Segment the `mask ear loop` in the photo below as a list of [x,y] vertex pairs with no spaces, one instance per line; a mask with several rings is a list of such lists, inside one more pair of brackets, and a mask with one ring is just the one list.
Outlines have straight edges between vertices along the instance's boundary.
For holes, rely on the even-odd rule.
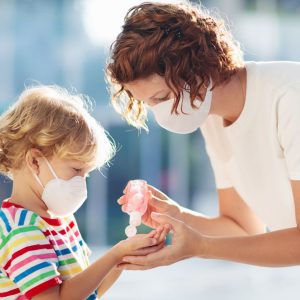
[[[43,158],[46,162],[50,170],[50,171],[54,177],[54,178],[58,179],[58,178],[49,162],[44,156]],[[42,187],[42,188],[46,188],[45,187],[42,183],[40,179],[36,173],[33,173],[33,174],[37,181]]]
[[43,157],[47,164],[53,176],[57,179],[58,179],[58,177],[54,171],[51,165],[47,159],[48,158]]
[[[199,98],[195,98],[200,102],[198,109],[202,108],[205,112],[209,111],[211,99],[212,97],[212,91],[210,91],[210,90],[212,86],[212,81],[211,78],[207,86],[205,83],[204,86],[206,89],[206,93],[204,98],[203,101],[199,100]],[[203,105],[203,109],[202,107]]]
[[36,173],[33,173],[33,174],[37,181],[42,187],[43,189],[44,187],[44,186],[41,181],[39,177],[38,177]]

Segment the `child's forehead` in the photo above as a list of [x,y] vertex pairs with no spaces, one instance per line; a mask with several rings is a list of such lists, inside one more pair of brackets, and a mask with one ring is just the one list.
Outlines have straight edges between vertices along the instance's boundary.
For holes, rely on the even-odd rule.
[[66,164],[73,165],[71,166],[80,169],[88,169],[86,170],[94,169],[94,164],[90,162],[86,162],[81,160],[75,159],[63,158],[60,160]]
[[77,160],[73,160],[69,163],[71,163],[81,168],[82,169],[92,169],[94,168],[94,164],[93,164],[90,162],[85,162]]

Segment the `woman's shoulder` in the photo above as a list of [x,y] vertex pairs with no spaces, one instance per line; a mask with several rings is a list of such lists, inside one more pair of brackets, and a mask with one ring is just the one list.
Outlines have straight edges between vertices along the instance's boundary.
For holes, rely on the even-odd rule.
[[272,78],[278,78],[283,81],[286,80],[296,79],[300,80],[300,62],[294,61],[248,61],[245,63],[246,69],[256,71],[256,75],[264,76],[265,74],[269,79]]
[[289,87],[295,85],[300,85],[300,62],[292,61],[262,61],[258,62],[250,61],[245,64],[247,71],[247,82],[254,87],[256,91],[260,91],[260,93],[266,93],[274,99],[279,98],[280,94]]
[[251,61],[245,61],[245,65],[252,66],[254,66],[262,68],[299,68],[300,66],[300,62],[296,61],[281,60],[271,61],[253,61],[249,60]]

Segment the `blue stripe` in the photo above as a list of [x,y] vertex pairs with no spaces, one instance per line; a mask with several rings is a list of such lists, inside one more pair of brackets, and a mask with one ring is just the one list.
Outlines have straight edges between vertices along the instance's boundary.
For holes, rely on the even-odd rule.
[[[63,256],[61,255],[71,254],[71,250],[68,248],[63,249],[61,250],[62,249],[55,250],[57,256]],[[77,246],[76,245],[71,248],[73,252],[77,252],[78,250]]]
[[15,277],[14,281],[17,282],[18,282],[29,275],[30,275],[34,272],[38,270],[40,270],[47,267],[51,266],[52,264],[48,262],[43,262],[41,263],[36,265],[30,268],[25,270],[25,271],[21,273],[17,276]]
[[22,212],[21,212],[19,221],[18,225],[24,225],[24,222],[28,211],[26,210],[22,210]]
[[60,250],[61,249],[55,250],[57,256],[62,256],[63,255],[70,254],[71,253],[70,249],[67,248]]
[[9,222],[6,216],[3,211],[0,210],[0,217],[3,221],[5,225],[7,232],[10,232],[11,230],[11,226],[10,228]]
[[97,299],[97,292],[95,291],[94,293],[89,295],[87,299],[86,297],[86,300],[92,300]]

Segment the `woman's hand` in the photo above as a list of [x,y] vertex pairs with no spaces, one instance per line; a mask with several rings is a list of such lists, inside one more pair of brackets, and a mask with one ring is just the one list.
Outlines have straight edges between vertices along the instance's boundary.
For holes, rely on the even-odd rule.
[[[142,218],[142,223],[152,228],[158,228],[160,224],[150,217],[152,212],[157,212],[162,214],[166,214],[173,217],[173,218],[181,220],[181,215],[182,209],[180,205],[171,199],[161,191],[150,185],[148,185],[149,193],[149,201],[147,210]],[[124,211],[125,199],[124,195],[118,199],[118,203],[122,206],[122,211]]]
[[152,230],[149,234],[138,234],[135,236],[121,241],[112,248],[116,252],[118,262],[120,263],[123,257],[126,256],[136,255],[139,256],[147,255],[155,252],[161,249],[165,246],[165,240],[171,228],[169,224],[164,224],[166,225],[159,226],[156,230]]
[[192,257],[197,256],[203,257],[205,252],[205,238],[196,231],[179,220],[175,219],[170,216],[161,214],[153,213],[152,216],[156,223],[161,224],[170,224],[172,228],[173,232],[172,244],[154,252],[143,256],[136,255],[132,255],[124,257],[122,263],[118,265],[118,269],[135,270],[143,270],[150,269],[155,267],[169,265],[181,260]]

